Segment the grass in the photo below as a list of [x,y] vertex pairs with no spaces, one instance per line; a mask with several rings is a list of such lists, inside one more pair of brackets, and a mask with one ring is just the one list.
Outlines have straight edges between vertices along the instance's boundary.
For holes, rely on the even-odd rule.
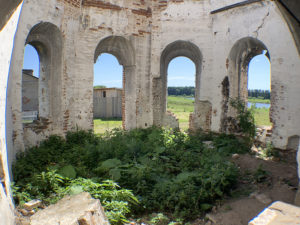
[[259,98],[249,97],[248,100],[248,102],[255,103],[263,103],[270,104],[270,99],[263,99]]
[[178,119],[180,128],[181,129],[185,130],[189,128],[189,116],[194,110],[194,100],[189,98],[188,96],[168,96],[167,109],[168,110],[174,113]]
[[[189,98],[189,96],[168,96],[167,109],[168,110],[175,114],[179,121],[180,129],[185,130],[189,128],[189,116],[194,110],[194,100]],[[94,130],[95,134],[106,133],[104,132],[109,131],[115,128],[122,128],[122,118],[112,118],[108,119],[94,119]],[[269,109],[263,108],[255,108],[254,111],[255,125],[260,126],[270,126],[271,124],[269,118]],[[267,99],[249,98],[248,101],[254,103],[270,103],[270,100]]]
[[[269,118],[269,113],[270,109],[268,108],[264,108],[264,107],[262,108],[256,108],[254,109],[254,113],[255,125],[258,126],[270,126],[272,125]],[[248,102],[255,103],[261,103],[270,104],[270,99],[263,99],[259,98],[249,97],[248,100]]]
[[269,118],[269,108],[256,108],[254,109],[254,113],[255,125],[258,126],[270,126],[272,125]]
[[106,133],[104,132],[109,131],[115,128],[122,128],[122,118],[110,118],[106,119],[94,119],[94,132],[95,134]]

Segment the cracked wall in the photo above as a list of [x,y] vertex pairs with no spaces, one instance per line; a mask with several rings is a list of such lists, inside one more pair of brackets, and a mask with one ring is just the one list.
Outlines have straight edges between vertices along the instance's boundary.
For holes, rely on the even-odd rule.
[[[152,1],[134,0],[84,0],[50,0],[46,1],[26,0],[23,4],[17,31],[18,12],[1,31],[0,39],[6,46],[1,46],[1,66],[3,63],[1,98],[2,103],[7,103],[5,116],[5,104],[1,104],[0,135],[2,148],[1,153],[5,177],[9,184],[8,168],[17,152],[24,150],[26,146],[35,145],[51,134],[63,134],[77,127],[90,130],[93,126],[93,66],[96,58],[102,53],[114,54],[124,69],[123,79],[124,85],[123,111],[125,128],[148,127],[152,125],[178,127],[178,122],[174,116],[166,112],[166,93],[167,68],[170,60],[178,56],[186,56],[194,62],[196,67],[196,77],[195,81],[196,91],[194,112],[190,117],[190,128],[217,131],[225,131],[226,119],[235,115],[228,104],[229,97],[245,96],[247,79],[247,62],[264,46],[268,51],[271,60],[272,112],[273,131],[272,140],[275,147],[282,148],[293,146],[296,139],[300,134],[300,105],[298,99],[300,92],[298,86],[300,82],[300,63],[295,36],[290,26],[274,1],[261,1],[212,14],[214,10],[239,2],[235,0],[205,0],[201,1],[189,0]],[[40,89],[39,112],[42,117],[35,123],[24,126],[21,121],[21,100],[22,92],[21,77],[25,43],[30,43],[36,47],[41,57],[43,84]],[[239,40],[256,40],[250,46]],[[236,43],[239,54],[231,55]],[[6,17],[12,13],[8,9]],[[9,73],[8,88],[6,86]],[[243,59],[243,64],[237,60]]]
[[[231,84],[230,93],[231,97],[238,96],[240,92],[236,89],[241,85],[236,84],[232,85],[232,82],[239,76],[238,71],[233,73],[230,68],[230,63],[238,65],[237,61],[233,62],[230,58],[230,52],[233,48],[242,38],[249,37],[258,40],[257,44],[250,44],[248,50],[245,49],[243,57],[249,56],[250,58],[254,56],[262,49],[267,49],[269,55],[271,66],[271,119],[273,123],[272,143],[279,148],[285,149],[288,142],[288,137],[299,134],[298,125],[300,121],[298,114],[300,106],[297,100],[298,91],[296,86],[299,81],[299,55],[291,32],[289,32],[289,25],[282,19],[283,17],[275,3],[270,1],[263,1],[246,6],[233,9],[219,13],[213,15],[214,24],[213,29],[214,37],[215,61],[223,61],[222,68],[214,68],[214,74],[223,72],[223,76],[229,75],[229,83]],[[235,60],[240,60],[238,56]],[[222,81],[220,78],[219,85]]]
[[[236,43],[243,38],[252,38],[262,44],[271,56],[272,74],[272,98],[271,115],[274,126],[273,131],[275,147],[285,148],[288,142],[288,137],[300,134],[299,129],[293,124],[300,124],[297,117],[298,104],[293,104],[297,90],[293,85],[297,82],[296,72],[299,68],[299,59],[292,36],[275,3],[268,1],[257,2],[212,14],[213,10],[238,2],[229,0],[216,2],[187,0],[183,1],[102,1],[71,1],[53,0],[37,4],[37,0],[27,0],[23,7],[13,53],[9,84],[14,91],[7,93],[11,103],[13,127],[13,139],[15,152],[28,146],[33,145],[51,134],[62,134],[76,127],[90,129],[93,125],[93,64],[101,53],[110,53],[117,57],[124,70],[124,97],[123,110],[124,128],[146,127],[152,125],[178,127],[178,122],[174,116],[166,111],[167,81],[167,70],[169,62],[177,56],[186,56],[194,62],[196,67],[194,112],[190,117],[191,128],[216,131],[223,130],[225,117],[234,117],[234,113],[222,93],[224,75],[228,77],[230,98],[240,96],[246,99],[247,87],[247,70],[250,59],[263,49],[259,45],[251,44],[233,58],[230,55]],[[32,124],[25,126],[20,122],[21,103],[20,94],[21,90],[20,77],[25,43],[31,43],[45,55],[44,83],[45,97],[41,97],[39,102],[43,103],[39,110],[41,115],[36,127]],[[50,39],[42,36],[43,31],[47,36],[45,23],[51,25],[55,37]],[[234,62],[243,57],[243,65],[236,67],[240,63]],[[57,62],[46,60],[56,58]],[[285,74],[288,79],[284,78],[281,74]]]

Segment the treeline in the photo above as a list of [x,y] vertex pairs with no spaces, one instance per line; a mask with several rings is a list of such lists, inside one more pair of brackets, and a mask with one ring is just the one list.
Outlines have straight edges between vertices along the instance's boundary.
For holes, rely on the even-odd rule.
[[189,86],[185,86],[187,87],[168,87],[168,95],[173,95],[178,96],[183,95],[190,96],[194,96],[195,91],[195,87]]
[[106,88],[106,86],[104,85],[96,85],[95,84],[94,89]]
[[270,90],[262,90],[255,89],[251,90],[248,90],[248,97],[251,97],[265,99],[270,99],[270,94],[271,96]]
[[[168,87],[168,95],[180,96],[184,95],[189,96],[194,96],[195,91],[195,87],[189,86],[185,86],[187,87]],[[253,90],[248,90],[248,97],[251,97],[265,99],[270,99],[270,94],[271,96],[270,90],[265,90],[255,89],[251,89]]]

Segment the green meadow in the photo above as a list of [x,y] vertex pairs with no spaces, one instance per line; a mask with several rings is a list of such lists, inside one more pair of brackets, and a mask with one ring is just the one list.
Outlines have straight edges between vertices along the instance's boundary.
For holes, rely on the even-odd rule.
[[[189,125],[189,115],[193,112],[194,108],[194,101],[191,96],[168,96],[167,110],[175,114],[179,122],[180,129],[184,130],[188,129]],[[105,131],[110,131],[115,128],[122,128],[122,119],[111,118],[109,119],[94,119],[94,132],[97,134],[101,133],[105,133]],[[269,109],[265,108],[254,108],[253,110],[255,121],[256,126],[270,126],[271,124],[269,120]],[[270,100],[264,99],[253,98],[249,98],[248,101],[252,103],[270,103]]]
[[189,116],[194,110],[194,101],[192,96],[189,97],[185,96],[168,96],[167,106],[167,110],[170,111],[175,114],[179,122],[180,129],[186,130],[189,126]]
[[[168,110],[174,113],[179,120],[179,124],[180,128],[184,130],[188,129],[189,123],[189,117],[190,113],[192,113],[194,109],[194,100],[189,98],[192,98],[192,96],[188,97],[189,96],[168,96],[168,100],[167,109]],[[271,124],[269,120],[269,109],[267,108],[254,108],[253,111],[254,115],[255,123],[258,126],[270,126]],[[253,98],[249,98],[248,101],[252,103],[270,103],[270,100],[266,99]]]
[[270,99],[266,99],[251,97],[249,97],[248,100],[249,102],[254,103],[263,103],[270,104]]
[[[272,125],[270,121],[269,116],[270,109],[268,108],[254,108],[253,110],[254,114],[255,124],[258,126],[270,126]],[[270,104],[270,99],[263,99],[259,98],[249,97],[248,100],[248,102],[255,103],[261,103]]]
[[105,133],[106,131],[110,131],[114,129],[115,128],[122,128],[122,118],[110,118],[108,119],[94,119],[94,133],[96,134]]

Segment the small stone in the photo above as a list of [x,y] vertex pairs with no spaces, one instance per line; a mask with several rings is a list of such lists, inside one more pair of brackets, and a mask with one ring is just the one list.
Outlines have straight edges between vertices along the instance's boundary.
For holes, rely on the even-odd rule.
[[212,225],[212,223],[213,222],[209,221],[204,224],[206,225]]
[[204,141],[203,143],[207,145],[211,145],[212,143],[212,141]]
[[214,148],[213,143],[212,141],[206,141],[202,142],[206,145],[208,145],[206,146],[210,149]]
[[213,206],[212,211],[214,213],[218,212],[217,211],[217,207],[215,206]]
[[19,213],[20,211],[23,216],[28,216],[29,214],[29,212],[25,209],[21,209],[20,208]]
[[29,215],[34,215],[36,211],[33,209],[27,213],[29,213]]
[[238,159],[240,157],[239,154],[236,153],[232,155],[232,159]]
[[255,192],[251,194],[250,197],[250,198],[254,198],[263,204],[268,205],[272,203],[272,200],[264,194],[259,194]]
[[249,197],[250,198],[255,198],[255,196],[259,193],[256,192],[254,192],[250,194]]
[[29,211],[33,210],[32,209],[40,206],[42,202],[40,201],[42,200],[33,200],[31,201],[30,201],[24,204],[24,208]]
[[216,217],[211,214],[206,214],[206,216],[205,217],[213,223],[217,224],[217,219],[215,218]]

